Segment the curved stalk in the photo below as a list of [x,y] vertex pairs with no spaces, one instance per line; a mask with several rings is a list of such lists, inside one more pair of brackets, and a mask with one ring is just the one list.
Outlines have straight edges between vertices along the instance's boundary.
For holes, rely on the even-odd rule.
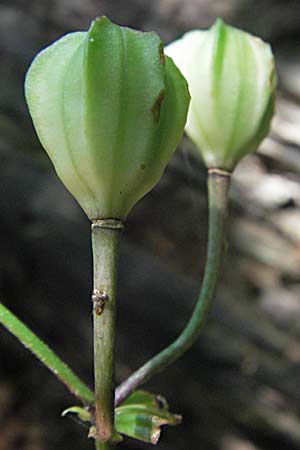
[[98,448],[103,450],[109,448],[104,444],[112,438],[114,431],[114,358],[115,336],[115,312],[117,268],[120,233],[123,227],[121,221],[109,220],[96,221],[92,225],[92,239],[94,270],[93,309],[94,335],[94,368],[95,390],[95,414],[96,436]]
[[63,382],[70,392],[78,398],[85,404],[92,404],[94,400],[93,392],[86,386],[64,362],[37,336],[19,319],[6,307],[0,302],[0,323],[9,331],[27,348],[51,371]]
[[198,300],[192,315],[186,327],[183,331],[171,345],[156,355],[135,372],[116,389],[115,402],[115,406],[117,406],[130,395],[132,391],[155,375],[160,372],[177,359],[192,345],[199,336],[211,307],[214,294],[220,270],[223,251],[224,232],[227,213],[228,195],[228,191],[230,183],[230,174],[224,171],[216,169],[210,169],[208,177],[209,217],[209,231],[207,257],[204,276],[202,286]]

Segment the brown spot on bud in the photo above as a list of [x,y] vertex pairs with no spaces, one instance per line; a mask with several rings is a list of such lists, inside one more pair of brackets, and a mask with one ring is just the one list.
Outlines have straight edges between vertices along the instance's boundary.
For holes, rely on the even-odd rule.
[[166,93],[165,89],[162,89],[157,98],[152,108],[152,112],[154,116],[155,121],[159,122],[160,118],[161,109],[162,103],[165,97]]
[[159,47],[159,57],[161,64],[165,64],[165,56],[164,52],[163,43],[161,43]]

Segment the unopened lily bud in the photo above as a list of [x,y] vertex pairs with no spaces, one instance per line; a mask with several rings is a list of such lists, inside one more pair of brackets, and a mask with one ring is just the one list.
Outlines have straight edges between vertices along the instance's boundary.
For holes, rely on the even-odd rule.
[[189,95],[186,81],[170,58],[164,56],[161,40],[154,32],[146,33],[114,25],[106,17],[94,20],[88,32],[77,32],[66,35],[37,55],[28,72],[25,85],[26,97],[35,128],[42,144],[51,159],[60,178],[79,203],[91,220],[110,218],[122,219],[126,216],[134,204],[158,182],[183,133],[189,102]]
[[200,152],[206,165],[210,167],[220,168],[229,171],[233,170],[241,158],[257,149],[260,143],[268,133],[274,108],[275,74],[274,58],[270,46],[260,39],[240,30],[227,25],[219,19],[208,31],[197,30],[189,32],[166,48],[166,53],[171,57],[187,79],[191,96],[191,101],[186,128],[187,134],[196,145]]

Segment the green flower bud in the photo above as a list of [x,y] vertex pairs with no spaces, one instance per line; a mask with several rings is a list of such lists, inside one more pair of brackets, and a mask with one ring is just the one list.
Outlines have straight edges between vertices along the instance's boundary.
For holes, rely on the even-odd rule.
[[25,84],[26,99],[38,136],[54,165],[58,175],[79,203],[91,220],[110,218],[122,219],[126,216],[134,204],[158,182],[183,133],[189,102],[189,96],[186,81],[170,58],[164,56],[161,40],[154,32],[145,33],[115,25],[103,16],[93,22],[88,32],[77,32],[66,35],[37,55],[28,72]]
[[247,154],[256,150],[261,142],[268,133],[274,108],[274,94],[276,81],[274,60],[270,46],[258,38],[235,28],[225,25],[219,18],[214,25],[207,31],[196,30],[189,32],[166,48],[166,53],[171,57],[187,79],[192,97],[185,131],[198,148],[206,165],[230,171],[234,169],[239,160]]

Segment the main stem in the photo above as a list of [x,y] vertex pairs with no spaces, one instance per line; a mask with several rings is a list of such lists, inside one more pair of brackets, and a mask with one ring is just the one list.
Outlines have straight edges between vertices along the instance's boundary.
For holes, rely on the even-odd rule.
[[208,177],[209,215],[209,232],[208,241],[207,258],[202,286],[198,300],[192,315],[186,327],[176,340],[168,347],[155,356],[135,372],[117,388],[115,398],[115,406],[118,406],[132,391],[168,366],[183,354],[195,341],[198,338],[211,307],[214,294],[220,270],[224,245],[224,232],[227,213],[228,197],[228,191],[230,183],[230,174],[221,170],[215,169],[210,169]]
[[119,243],[122,226],[121,222],[112,220],[95,221],[92,225],[92,240],[94,269],[93,308],[94,336],[94,369],[95,391],[95,414],[96,436],[98,440],[96,444],[96,449],[108,449],[106,442],[112,439],[114,428],[114,357],[115,335],[115,319],[116,285]]
[[96,440],[96,450],[111,450],[111,449],[110,445],[106,442],[102,442],[98,440],[97,442]]

